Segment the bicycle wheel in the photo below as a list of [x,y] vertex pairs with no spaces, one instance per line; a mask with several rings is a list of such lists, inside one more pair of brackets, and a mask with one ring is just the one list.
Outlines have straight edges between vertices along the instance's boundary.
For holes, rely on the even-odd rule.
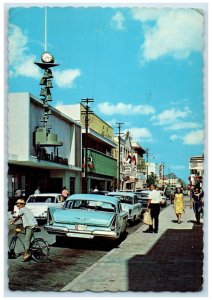
[[50,248],[47,242],[41,238],[37,238],[33,240],[30,247],[30,250],[32,258],[37,262],[47,262],[49,259],[49,250]]

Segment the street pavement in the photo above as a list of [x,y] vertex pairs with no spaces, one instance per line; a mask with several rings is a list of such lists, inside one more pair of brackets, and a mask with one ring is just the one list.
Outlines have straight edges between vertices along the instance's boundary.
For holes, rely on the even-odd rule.
[[[203,224],[199,225],[196,224],[193,210],[189,207],[189,202],[187,199],[185,212],[183,215],[181,224],[177,224],[173,205],[169,205],[160,213],[159,220],[159,229],[158,233],[143,233],[149,226],[143,225],[132,234],[125,239],[119,246],[111,251],[93,265],[87,269],[62,289],[62,292],[86,292],[91,295],[94,292],[105,292],[100,295],[108,294],[107,292],[120,292],[114,295],[145,296],[155,295],[156,292],[163,292],[168,295],[171,293],[174,296],[180,295],[182,297],[186,291],[186,297],[191,293],[192,297],[207,296],[207,265],[203,263],[207,257],[204,240],[206,240],[206,235]],[[85,295],[85,293],[80,293],[80,295]],[[202,224],[204,219],[201,219]]]

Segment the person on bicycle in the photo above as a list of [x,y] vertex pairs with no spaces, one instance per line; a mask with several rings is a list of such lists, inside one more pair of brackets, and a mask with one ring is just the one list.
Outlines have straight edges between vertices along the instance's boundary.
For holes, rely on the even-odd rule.
[[34,216],[30,209],[28,209],[25,205],[25,201],[22,199],[18,199],[16,203],[17,206],[19,210],[19,214],[14,220],[14,221],[10,223],[13,224],[19,220],[20,219],[22,219],[23,225],[23,226],[25,229],[25,251],[23,256],[23,260],[26,261],[27,261],[30,256],[29,251],[29,249],[33,233],[34,228],[38,225],[37,221]]

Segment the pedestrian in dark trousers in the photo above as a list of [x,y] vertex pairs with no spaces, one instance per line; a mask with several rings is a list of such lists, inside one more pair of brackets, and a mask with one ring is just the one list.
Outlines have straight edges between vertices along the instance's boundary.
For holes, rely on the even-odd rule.
[[149,225],[149,228],[144,232],[154,233],[152,232],[156,233],[158,232],[159,224],[159,219],[160,207],[162,200],[160,192],[157,190],[156,189],[156,185],[152,184],[151,184],[150,188],[151,192],[150,191],[148,203],[147,205],[150,210],[153,224],[151,225]]
[[200,217],[203,212],[204,200],[203,202],[204,192],[198,188],[195,188],[195,191],[193,192],[191,201],[190,206],[191,210],[193,208],[195,214],[196,220],[196,224],[201,224],[200,221]]

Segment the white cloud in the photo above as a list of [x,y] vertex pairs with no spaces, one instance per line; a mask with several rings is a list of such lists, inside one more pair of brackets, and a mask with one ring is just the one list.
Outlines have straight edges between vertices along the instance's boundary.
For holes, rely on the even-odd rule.
[[74,84],[75,79],[81,75],[81,71],[78,69],[69,69],[61,71],[56,70],[54,71],[54,75],[55,81],[58,86],[58,87],[63,88],[71,88],[75,85]]
[[8,42],[9,50],[9,62],[11,65],[16,63],[18,61],[22,60],[22,57],[27,50],[28,49],[27,46],[28,40],[27,36],[23,34],[21,30],[18,26],[14,25],[11,24],[9,28]]
[[35,55],[29,54],[27,52],[28,50],[27,45],[28,41],[28,37],[25,35],[23,33],[19,27],[15,25],[10,25],[8,37],[8,44],[9,54],[8,52],[9,58],[8,56],[9,64],[9,76],[12,77],[23,76],[36,78],[37,79],[41,77],[41,73],[39,69],[34,63],[35,59],[36,59]]
[[[118,128],[118,124],[120,121],[120,119],[112,118],[114,119],[112,119],[106,121],[111,127]],[[131,122],[129,122],[125,121],[124,124],[126,126],[131,126]]]
[[[28,49],[27,45],[28,43],[28,37],[21,30],[18,26],[14,25],[10,25],[9,33],[8,37],[9,43],[9,76],[12,77],[22,76],[35,78],[39,80],[42,76],[42,72],[34,63],[36,60],[36,56],[32,54],[27,53]],[[78,69],[68,69],[62,71],[54,70],[54,76],[55,82],[58,87],[65,88],[73,88],[75,79],[81,75],[81,71]]]
[[171,135],[170,138],[170,142],[173,141],[180,139],[180,137],[179,136],[174,134],[175,135]]
[[172,108],[174,109],[169,109],[165,110],[156,116],[156,115],[151,118],[153,121],[157,121],[154,123],[157,125],[163,125],[172,124],[180,121],[178,120],[183,118],[183,119],[187,117],[191,114],[191,110],[187,107],[186,106],[183,110],[179,110]]
[[[202,51],[203,47],[203,16],[198,12],[189,8],[181,9],[173,9],[141,8],[132,9],[132,17],[136,20],[142,22],[144,33],[144,42],[141,46],[141,50],[142,62],[153,60],[155,60],[166,55],[170,55],[177,59],[185,59],[193,52]],[[151,21],[151,25],[147,22]]]
[[120,31],[125,29],[124,23],[125,21],[125,19],[122,13],[121,12],[117,12],[112,18],[111,23],[112,25],[115,29]]
[[133,140],[140,141],[148,140],[150,143],[152,140],[152,135],[148,128],[138,128],[134,127],[134,128],[125,129],[124,132],[126,133],[128,131],[132,134]]
[[165,130],[174,130],[189,129],[196,129],[202,127],[201,124],[194,122],[177,122],[165,128]]
[[154,107],[147,105],[137,105],[133,106],[132,104],[127,104],[120,102],[116,104],[111,104],[108,102],[103,102],[99,104],[98,103],[98,108],[101,113],[107,115],[112,115],[116,114],[123,115],[146,115],[153,114],[155,111]]
[[192,131],[183,137],[183,143],[189,145],[199,145],[203,144],[204,140],[204,130],[195,130],[197,131]]

